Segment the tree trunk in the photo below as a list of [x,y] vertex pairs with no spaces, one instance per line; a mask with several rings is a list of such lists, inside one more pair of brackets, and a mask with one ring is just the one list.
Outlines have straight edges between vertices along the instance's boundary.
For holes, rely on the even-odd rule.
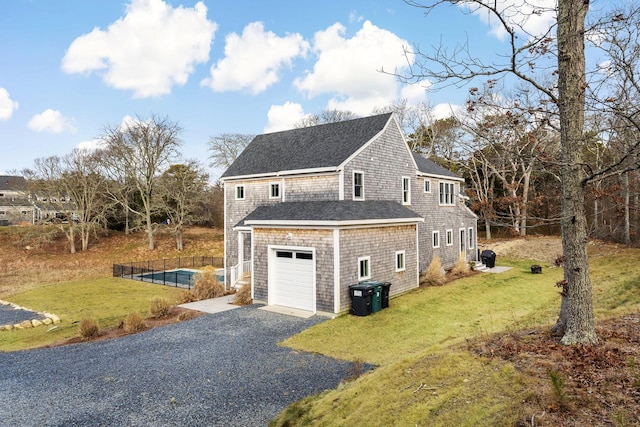
[[523,187],[521,203],[521,213],[520,232],[520,236],[527,236],[528,212],[528,199],[530,183],[531,171],[526,171],[523,182]]
[[491,238],[491,228],[489,219],[485,216],[484,218],[485,228],[485,238],[486,240],[490,240]]
[[178,252],[183,250],[183,232],[182,227],[178,227],[176,230],[176,242]]
[[631,244],[630,225],[630,202],[629,179],[629,174],[625,173],[622,177],[622,181],[624,201],[624,242],[627,246]]
[[130,216],[129,209],[127,208],[125,208],[125,235],[129,235],[130,233]]
[[70,251],[71,255],[76,253],[75,240],[75,231],[73,225],[71,224],[69,228],[68,239],[69,239],[70,247]]
[[567,319],[562,344],[596,344],[597,340],[594,324],[592,297],[587,251],[587,226],[585,206],[585,195],[582,148],[584,117],[585,87],[584,23],[588,9],[588,0],[559,0],[557,33],[558,47],[558,84],[562,155],[562,239],[565,258],[564,278],[567,282]]
[[81,235],[82,251],[86,251],[88,248],[88,243],[90,234],[90,230],[86,224],[82,224],[81,229]]
[[150,212],[147,212],[146,217],[146,225],[148,241],[148,248],[149,250],[153,250],[155,249],[154,238],[154,233],[152,221]]
[[562,337],[565,333],[567,327],[568,313],[568,295],[567,282],[563,280],[558,282],[556,286],[561,287],[561,304],[559,317],[556,323],[551,330],[552,335],[558,337]]

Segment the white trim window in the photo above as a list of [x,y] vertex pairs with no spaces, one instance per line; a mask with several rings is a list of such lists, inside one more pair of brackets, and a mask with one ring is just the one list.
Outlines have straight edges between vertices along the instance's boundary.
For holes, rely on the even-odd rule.
[[279,199],[280,197],[280,183],[270,183],[269,188],[269,198],[272,199]]
[[395,254],[395,262],[396,266],[395,267],[395,271],[398,272],[405,271],[406,267],[405,266],[405,256],[406,254],[404,250],[400,251],[396,251]]
[[365,257],[358,257],[358,281],[367,280],[371,278],[370,259],[370,255]]
[[468,229],[468,248],[470,249],[474,249],[475,242],[474,233],[474,228],[470,227]]
[[432,232],[432,247],[435,248],[439,248],[440,246],[440,231],[438,230]]
[[245,198],[245,186],[243,185],[236,185],[235,188],[235,199],[238,200],[244,200]]
[[446,246],[452,246],[453,244],[453,230],[451,229],[447,229],[446,232]]
[[454,204],[455,188],[455,184],[451,182],[439,182],[439,204],[445,206],[453,206]]
[[353,171],[353,200],[364,200],[365,196],[364,195],[364,172],[360,171]]
[[431,193],[431,180],[425,178],[424,183],[424,192],[427,193]]
[[408,177],[402,177],[402,204],[405,205],[410,205],[411,203],[411,191],[410,178]]

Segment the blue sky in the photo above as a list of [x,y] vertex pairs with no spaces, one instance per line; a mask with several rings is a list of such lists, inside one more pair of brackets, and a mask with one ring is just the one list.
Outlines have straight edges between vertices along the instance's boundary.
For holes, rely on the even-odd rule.
[[[398,0],[242,0],[129,0],[0,0],[0,175],[32,167],[35,158],[69,154],[74,148],[92,146],[106,125],[118,125],[128,117],[166,116],[182,125],[183,156],[208,164],[207,139],[222,133],[262,133],[289,128],[306,114],[316,114],[327,108],[350,110],[361,116],[403,98],[414,104],[426,102],[441,112],[464,102],[468,89],[451,87],[434,92],[427,82],[409,86],[376,70],[404,68],[403,48],[418,44],[423,50],[443,42],[450,46],[467,39],[475,55],[493,55],[505,46],[501,36],[483,16],[462,13],[457,6],[443,6],[425,18],[423,11]],[[542,17],[530,25],[547,25],[549,19]],[[221,171],[210,170],[214,179]],[[510,4],[519,0],[502,0]],[[544,4],[551,0],[535,0]]]

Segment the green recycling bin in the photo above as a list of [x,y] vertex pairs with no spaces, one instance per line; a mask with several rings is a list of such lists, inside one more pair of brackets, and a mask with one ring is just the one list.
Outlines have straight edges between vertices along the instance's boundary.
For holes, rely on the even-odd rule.
[[366,281],[364,282],[360,282],[361,285],[367,285],[373,289],[371,296],[371,313],[379,312],[382,308],[382,299],[383,283],[376,281]]

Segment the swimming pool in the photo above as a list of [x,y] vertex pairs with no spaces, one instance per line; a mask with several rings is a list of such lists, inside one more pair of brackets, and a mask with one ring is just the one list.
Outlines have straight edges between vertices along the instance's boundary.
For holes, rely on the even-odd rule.
[[137,279],[144,281],[150,281],[154,283],[161,283],[167,285],[173,285],[177,287],[185,287],[189,289],[194,285],[194,280],[193,276],[198,273],[198,271],[190,270],[186,270],[178,269],[180,270],[162,271],[155,271],[150,273],[138,274]]

